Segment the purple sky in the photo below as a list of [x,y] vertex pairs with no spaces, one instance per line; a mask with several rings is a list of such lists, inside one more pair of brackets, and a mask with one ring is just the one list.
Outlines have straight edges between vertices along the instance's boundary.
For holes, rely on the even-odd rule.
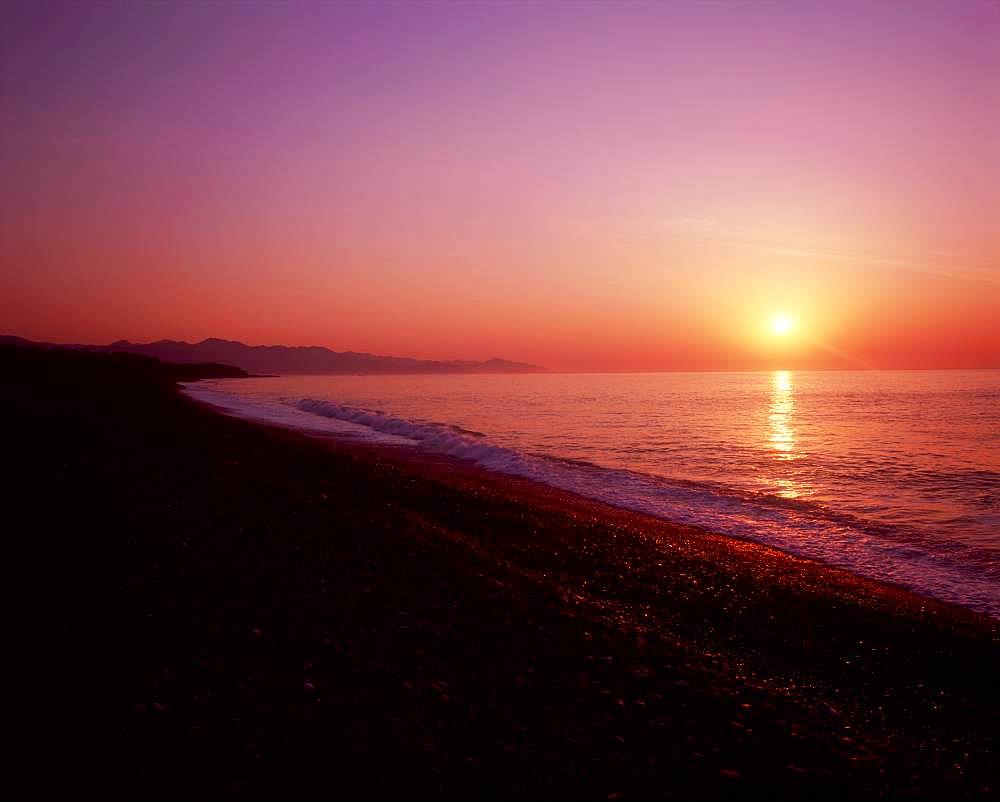
[[[285,341],[433,357],[511,356],[569,368],[725,367],[782,364],[961,365],[998,363],[1000,288],[1000,3],[949,3],[363,4],[5,4],[0,14],[3,263],[0,271],[2,329],[43,339],[84,340],[232,337],[254,342]],[[776,313],[795,317],[797,336],[776,343],[761,333]]]

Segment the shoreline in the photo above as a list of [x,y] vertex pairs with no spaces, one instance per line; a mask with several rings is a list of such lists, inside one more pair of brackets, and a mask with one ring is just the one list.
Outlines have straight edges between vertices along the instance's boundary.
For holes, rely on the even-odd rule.
[[254,426],[288,432],[322,444],[337,454],[356,453],[363,458],[385,460],[442,483],[465,488],[477,486],[482,490],[530,504],[539,504],[566,510],[585,510],[596,518],[607,517],[619,519],[633,531],[648,530],[670,533],[684,532],[709,540],[732,541],[746,548],[760,549],[762,555],[771,552],[789,560],[789,564],[807,564],[831,572],[843,579],[857,582],[859,587],[872,586],[874,592],[885,590],[910,598],[910,603],[920,608],[937,607],[983,619],[993,625],[1000,625],[1000,617],[954,602],[942,600],[905,585],[866,576],[851,569],[738,535],[719,533],[703,527],[681,523],[560,488],[535,479],[486,468],[462,458],[420,450],[419,446],[367,443],[345,436],[301,429],[294,426],[245,418],[218,405],[189,395],[182,386],[179,391],[193,402],[213,412]]

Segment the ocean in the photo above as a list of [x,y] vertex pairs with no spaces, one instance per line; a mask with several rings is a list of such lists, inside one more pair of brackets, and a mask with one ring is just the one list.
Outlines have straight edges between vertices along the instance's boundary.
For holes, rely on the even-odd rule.
[[203,381],[187,386],[186,393],[241,417],[323,434],[453,456],[490,470],[520,476],[653,516],[763,543],[1000,618],[1000,371],[778,372],[698,373],[367,376],[298,376]]

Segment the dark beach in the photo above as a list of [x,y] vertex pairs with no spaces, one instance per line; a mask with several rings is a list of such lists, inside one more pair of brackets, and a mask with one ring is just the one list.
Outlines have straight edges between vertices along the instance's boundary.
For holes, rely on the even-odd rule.
[[32,644],[17,657],[37,685],[25,739],[47,767],[32,780],[37,791],[73,787],[112,797],[463,798],[990,798],[997,792],[998,628],[994,620],[761,546],[669,524],[454,463],[316,440],[227,418],[182,396],[175,382],[226,373],[220,366],[170,366],[145,358],[0,347],[1,402],[11,480],[11,564],[25,567],[23,622]]

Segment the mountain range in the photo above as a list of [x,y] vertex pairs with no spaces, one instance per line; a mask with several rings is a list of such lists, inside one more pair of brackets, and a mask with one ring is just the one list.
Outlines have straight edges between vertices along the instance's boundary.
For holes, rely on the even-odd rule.
[[98,352],[126,352],[156,357],[164,361],[183,364],[200,363],[215,363],[234,366],[255,374],[359,374],[512,373],[545,372],[543,367],[495,358],[484,361],[451,360],[442,361],[386,356],[354,352],[339,352],[320,346],[290,346],[280,345],[252,346],[236,341],[212,338],[196,343],[170,340],[142,343],[120,340],[108,345],[63,345],[33,342],[17,336],[0,336],[0,344],[16,344],[55,348],[69,348]]

